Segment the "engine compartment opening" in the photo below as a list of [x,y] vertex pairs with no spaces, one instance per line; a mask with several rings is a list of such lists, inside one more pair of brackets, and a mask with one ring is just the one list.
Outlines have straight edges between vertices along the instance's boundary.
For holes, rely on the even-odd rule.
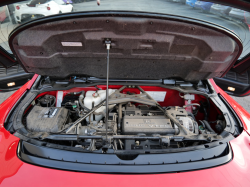
[[203,95],[196,94],[182,93],[176,90],[155,86],[132,86],[110,85],[109,90],[109,116],[107,120],[105,116],[106,110],[105,104],[106,90],[106,85],[98,85],[84,88],[74,88],[62,91],[52,91],[44,92],[36,96],[23,115],[23,122],[26,129],[33,137],[44,142],[73,147],[93,152],[106,153],[124,151],[130,154],[135,152],[147,154],[153,151],[171,149],[178,149],[197,146],[219,141],[223,139],[227,134],[224,130],[226,127],[226,120],[217,106],[208,98]]

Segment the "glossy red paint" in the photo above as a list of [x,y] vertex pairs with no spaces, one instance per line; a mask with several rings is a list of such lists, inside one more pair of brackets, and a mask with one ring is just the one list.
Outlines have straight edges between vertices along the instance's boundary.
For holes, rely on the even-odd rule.
[[14,105],[18,100],[25,92],[28,89],[30,89],[36,79],[38,75],[34,75],[34,77],[18,90],[7,99],[0,105],[0,164],[0,184],[2,183],[4,179],[12,176],[15,175],[23,164],[17,157],[16,155],[16,151],[19,140],[20,139],[12,135],[7,131],[6,131],[3,126],[6,118],[9,112]]
[[[106,186],[110,187],[115,186],[123,187],[132,186],[144,187],[151,186],[166,186],[166,184],[172,186],[190,186],[194,187],[207,186],[249,186],[250,180],[249,176],[250,168],[250,157],[248,156],[250,153],[250,140],[249,135],[244,131],[239,137],[230,142],[234,152],[234,157],[232,161],[225,165],[209,169],[180,173],[162,174],[140,175],[127,175],[105,174],[96,174],[75,172],[63,171],[54,169],[50,169],[23,163],[15,156],[12,160],[6,160],[4,155],[8,154],[8,146],[14,143],[6,140],[0,143],[6,145],[1,153],[0,162],[13,167],[1,167],[2,172],[0,173],[1,177],[1,181],[0,182],[2,187],[19,186],[32,187],[34,186],[39,187],[50,186],[57,187],[55,186],[65,187],[72,186],[76,187],[81,186]],[[0,130],[0,134],[2,135],[4,130]],[[12,148],[16,148],[15,144]],[[8,140],[12,139],[10,136]]]
[[6,6],[2,6],[1,8],[0,6],[0,22],[3,22],[7,17],[7,13],[8,9],[7,11]]
[[[233,160],[226,164],[218,167],[195,171],[177,173],[163,174],[133,175],[99,174],[75,172],[65,171],[45,168],[28,164],[21,161],[18,158],[13,152],[17,147],[18,138],[10,134],[4,128],[0,128],[0,161],[1,165],[0,170],[0,183],[2,187],[23,186],[27,187],[32,186],[40,187],[49,186],[57,187],[55,186],[65,187],[72,186],[76,187],[81,186],[106,186],[110,187],[115,186],[123,187],[124,186],[136,186],[140,187],[155,186],[184,186],[188,187],[213,186],[242,186],[249,186],[250,182],[249,172],[250,174],[250,137],[244,130],[240,136],[239,136],[230,142],[232,148],[234,153]],[[250,124],[250,115],[229,96],[224,92],[218,88],[218,91],[233,107],[247,130]],[[12,95],[12,99],[9,99],[4,102],[4,107],[0,106],[0,122],[2,125],[7,114],[3,110],[8,110],[12,107],[6,107],[13,105],[27,88],[27,84]]]

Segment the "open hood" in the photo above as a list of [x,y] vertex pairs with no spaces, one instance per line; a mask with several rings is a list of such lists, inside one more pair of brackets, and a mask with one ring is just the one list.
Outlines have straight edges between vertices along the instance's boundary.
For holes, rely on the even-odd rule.
[[242,44],[238,37],[232,32],[216,25],[180,17],[170,17],[150,14],[138,13],[115,13],[99,12],[98,14],[92,13],[86,13],[67,15],[59,15],[40,19],[23,25],[14,30],[10,36],[9,45],[24,69],[28,72],[54,77],[63,78],[73,75],[106,78],[106,63],[107,51],[104,44],[107,39],[111,40],[110,59],[110,78],[129,79],[156,79],[177,78],[189,81],[196,81],[210,78],[223,76],[233,65],[238,58],[242,50]]

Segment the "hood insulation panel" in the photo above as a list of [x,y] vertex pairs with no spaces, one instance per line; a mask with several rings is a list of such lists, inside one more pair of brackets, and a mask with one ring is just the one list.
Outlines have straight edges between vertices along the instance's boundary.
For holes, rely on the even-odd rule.
[[129,79],[150,79],[179,78],[188,81],[196,81],[221,76],[234,64],[241,51],[242,47],[240,42],[234,34],[224,30],[216,29],[207,25],[203,26],[200,24],[168,19],[163,19],[136,17],[97,16],[99,17],[70,18],[51,22],[42,22],[35,25],[28,26],[24,29],[16,29],[11,35],[10,45],[22,65],[26,71],[43,75],[47,75],[53,77],[64,78],[70,75],[90,76],[91,77],[106,78],[106,50],[104,42],[106,38],[111,39],[110,60],[110,78]]

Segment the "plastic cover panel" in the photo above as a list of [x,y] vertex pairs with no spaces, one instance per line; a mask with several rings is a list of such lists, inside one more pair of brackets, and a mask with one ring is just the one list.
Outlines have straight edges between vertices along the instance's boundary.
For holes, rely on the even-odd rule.
[[48,76],[64,78],[70,75],[79,75],[92,76],[100,78],[106,78],[106,62],[107,52],[105,48],[104,41],[107,37],[112,41],[110,53],[110,78],[135,79],[148,79],[179,78],[189,81],[193,81],[206,79],[214,77],[220,77],[224,72],[228,70],[241,51],[240,41],[235,41],[234,37],[214,29],[195,24],[188,23],[171,20],[145,18],[123,17],[87,17],[83,18],[73,18],[65,20],[39,24],[21,31],[16,30],[14,34],[16,36],[9,42],[26,71]]
[[35,145],[24,141],[21,141],[19,145],[18,154],[21,160],[31,164],[57,169],[75,171],[97,173],[120,173],[135,174],[170,173],[185,171],[190,171],[214,167],[225,164],[231,161],[232,157],[232,152],[227,143],[211,148],[206,148],[198,150],[177,153],[155,154],[140,154],[133,160],[122,160],[115,154],[102,154],[88,153],[73,151],[69,151],[63,150],[53,147],[53,144],[47,144],[47,147]]

